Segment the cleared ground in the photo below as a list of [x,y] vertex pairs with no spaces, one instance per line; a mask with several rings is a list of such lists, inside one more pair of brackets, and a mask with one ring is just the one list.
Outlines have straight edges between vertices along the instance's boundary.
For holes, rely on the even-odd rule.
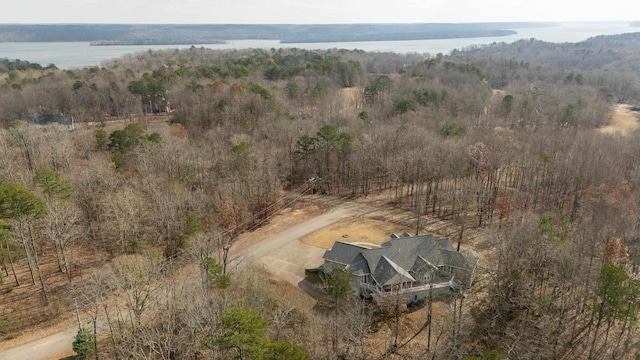
[[640,127],[638,112],[631,111],[631,105],[623,104],[618,104],[615,108],[612,117],[607,125],[600,129],[601,133],[612,134],[627,135],[636,130]]
[[335,241],[339,241],[353,243],[357,243],[362,245],[373,244],[377,245],[389,240],[391,233],[401,234],[407,229],[401,225],[385,221],[365,218],[359,218],[340,221],[329,226],[314,232],[300,239],[303,244],[314,246],[324,249],[328,249],[332,247]]

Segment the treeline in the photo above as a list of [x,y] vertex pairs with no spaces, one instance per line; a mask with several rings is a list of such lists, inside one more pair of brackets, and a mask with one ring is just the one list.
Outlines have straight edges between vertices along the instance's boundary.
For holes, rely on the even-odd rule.
[[487,45],[473,45],[460,50],[454,50],[453,55],[490,56],[508,59],[512,58],[522,61],[531,62],[540,65],[546,65],[563,68],[570,68],[583,70],[594,69],[602,69],[608,67],[619,70],[633,70],[625,63],[634,61],[634,55],[640,54],[640,33],[627,33],[618,35],[604,35],[593,37],[579,43],[553,43],[534,39],[520,40],[509,44],[501,43],[495,43]]
[[30,70],[56,69],[56,67],[53,63],[45,67],[40,64],[36,63],[31,63],[28,61],[18,59],[12,60],[4,58],[0,58],[0,73],[6,73],[13,70],[21,71]]
[[327,42],[351,42],[374,41],[389,41],[412,40],[445,39],[506,36],[518,34],[515,30],[493,29],[453,29],[451,30],[437,30],[426,32],[420,32],[410,33],[406,32],[396,33],[370,33],[366,34],[340,33],[333,35],[324,33],[312,34],[294,34],[288,35],[282,39],[282,43],[304,43]]
[[185,39],[190,39],[196,44],[214,43],[218,41],[248,39],[264,39],[281,40],[291,43],[330,41],[334,42],[355,41],[405,40],[428,39],[442,39],[487,36],[505,36],[515,34],[513,30],[522,27],[545,27],[555,25],[551,23],[532,23],[490,23],[446,24],[436,23],[414,24],[312,24],[308,25],[280,24],[193,24],[163,24],[147,25],[137,24],[133,25],[119,24],[79,24],[19,25],[8,24],[0,25],[0,42],[48,42],[57,41],[118,42],[124,44],[141,42],[145,44],[165,44],[188,43]]
[[[30,285],[13,283],[14,292],[31,285],[45,296],[49,290],[46,279],[39,281],[36,257],[59,256],[60,271],[72,281],[84,273],[78,259],[63,254],[55,234],[83,234],[67,238],[64,251],[103,253],[112,263],[103,265],[109,279],[83,279],[81,296],[96,316],[106,316],[104,294],[115,290],[127,295],[128,306],[113,318],[101,348],[115,357],[148,356],[154,351],[170,359],[204,355],[232,357],[239,351],[259,359],[281,339],[282,350],[313,358],[429,357],[452,358],[498,354],[519,359],[558,358],[616,359],[636,351],[638,285],[635,278],[640,260],[638,240],[639,161],[636,131],[624,136],[605,136],[597,129],[607,124],[616,102],[638,99],[635,88],[621,86],[618,79],[633,51],[598,72],[598,83],[587,70],[548,63],[484,56],[425,56],[340,50],[314,51],[296,49],[215,51],[193,48],[131,55],[98,68],[11,71],[1,76],[0,119],[6,126],[0,133],[0,177],[3,181],[0,213],[7,224],[2,240],[5,283],[13,282],[9,274],[14,263],[34,270]],[[283,198],[282,190],[299,191],[310,187],[318,194],[357,196],[385,193],[390,205],[449,221],[462,245],[479,249],[484,254],[476,285],[434,324],[433,340],[424,333],[402,348],[374,346],[370,333],[372,315],[360,306],[345,306],[327,313],[307,311],[261,289],[263,282],[224,273],[225,255],[235,236],[260,224]],[[58,127],[36,128],[21,120],[41,112],[71,114],[79,126],[90,121],[103,127],[69,132]],[[197,263],[202,278],[171,284],[157,281],[186,263]],[[251,331],[233,326],[248,323],[258,330],[244,346],[227,336]],[[392,336],[410,339],[414,334],[397,322]],[[482,230],[488,240],[466,241],[469,229]],[[153,113],[168,117],[170,124],[152,127]],[[72,226],[66,230],[48,231],[53,226]],[[127,121],[127,125],[115,126],[109,120]],[[70,195],[59,196],[57,183]],[[64,215],[76,220],[54,220]]]
[[193,44],[191,45],[200,44],[223,44],[227,42],[219,39],[178,39],[174,40],[158,39],[136,39],[134,40],[102,40],[91,42],[89,46],[112,46],[135,45],[176,45]]
[[[579,43],[568,43],[556,44],[533,39],[517,41],[511,44],[498,43],[485,46],[473,46],[460,51],[453,51],[454,56],[472,56],[478,61],[485,57],[500,58],[503,64],[491,70],[487,69],[486,77],[494,87],[504,88],[508,85],[507,78],[511,79],[512,84],[521,78],[526,78],[526,82],[540,83],[557,82],[560,76],[565,83],[589,84],[605,96],[613,96],[621,102],[637,102],[640,97],[639,79],[640,73],[636,65],[640,56],[640,32],[626,34],[594,37]],[[531,66],[549,68],[548,76],[544,76],[538,67],[532,71]],[[560,68],[564,74],[559,73]]]

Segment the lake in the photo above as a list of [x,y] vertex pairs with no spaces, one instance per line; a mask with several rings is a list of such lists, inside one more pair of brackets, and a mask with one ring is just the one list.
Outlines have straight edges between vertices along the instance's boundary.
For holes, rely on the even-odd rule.
[[[225,44],[200,44],[196,46],[214,49],[281,48],[293,47],[305,49],[331,49],[335,48],[354,49],[377,52],[418,53],[434,55],[438,53],[448,54],[453,50],[473,45],[488,44],[496,42],[512,42],[522,39],[534,38],[552,42],[578,42],[597,35],[607,35],[634,32],[640,32],[640,27],[630,27],[628,22],[574,22],[552,27],[514,29],[518,34],[501,37],[494,37],[424,40],[355,42],[282,44],[277,40],[235,40]],[[61,42],[59,43],[0,43],[0,58],[18,59],[38,63],[44,66],[52,63],[63,69],[79,68],[86,66],[98,66],[107,60],[121,57],[127,54],[143,52],[149,50],[190,48],[190,45],[124,46],[89,46],[89,42]]]

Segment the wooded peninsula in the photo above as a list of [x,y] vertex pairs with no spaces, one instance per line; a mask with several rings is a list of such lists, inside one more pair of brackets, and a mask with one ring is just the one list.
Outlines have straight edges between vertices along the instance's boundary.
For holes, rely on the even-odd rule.
[[[554,44],[534,39],[475,47],[433,56],[332,49],[212,50],[200,47],[181,50],[150,51],[107,61],[103,66],[68,70],[8,58],[0,62],[0,339],[14,339],[29,330],[80,319],[73,347],[83,357],[172,359],[632,359],[640,356],[640,133],[637,126],[640,95],[640,33],[595,37],[579,43]],[[480,255],[472,287],[409,304],[391,300],[383,307],[352,295],[349,273],[338,271],[305,280],[316,284],[315,298],[239,255],[255,243],[344,203],[367,210],[352,216],[401,225],[414,234],[435,231],[449,238],[458,251],[473,250]],[[73,28],[83,42],[109,38]],[[58,35],[41,26],[38,41],[54,41]],[[104,32],[116,34],[128,28],[106,27]],[[279,27],[264,28],[264,34],[273,34]],[[5,42],[8,24],[0,27]]]
[[135,24],[0,24],[0,42],[55,42],[86,41],[98,46],[115,45],[140,45],[213,44],[228,41],[248,39],[279,40],[284,43],[303,43],[328,42],[410,40],[506,36],[516,34],[514,29],[523,28],[550,27],[558,24],[539,22],[516,22],[512,23],[472,23],[376,24],[311,24],[307,25],[297,24],[200,24],[178,24],[174,25],[162,24],[151,25]]

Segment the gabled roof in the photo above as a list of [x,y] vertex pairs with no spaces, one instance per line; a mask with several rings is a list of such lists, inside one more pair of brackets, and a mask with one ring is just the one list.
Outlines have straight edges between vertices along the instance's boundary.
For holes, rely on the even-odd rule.
[[373,277],[377,282],[380,286],[391,285],[399,284],[407,282],[414,282],[416,281],[407,271],[397,264],[383,255],[380,259],[373,275]]
[[431,235],[424,235],[412,237],[405,233],[405,237],[393,238],[382,244],[382,248],[387,249],[396,249],[395,252],[405,255],[405,260],[402,266],[406,269],[413,269],[419,256],[424,260],[436,266],[443,265],[443,259],[441,255],[441,250],[446,250],[453,251],[453,246],[448,239],[436,239]]
[[419,272],[444,266],[450,266],[454,269],[456,278],[471,281],[472,274],[478,259],[477,253],[456,252],[448,239],[435,239],[432,235],[412,236],[405,232],[402,237],[392,234],[391,239],[382,244],[380,248],[372,249],[344,242],[336,242],[331,250],[326,251],[323,257],[325,260],[344,265],[346,269],[356,276],[369,275],[381,286],[398,284],[405,282],[416,282],[410,271]]
[[359,245],[337,241],[330,250],[328,250],[324,253],[323,258],[325,260],[341,264],[346,266],[346,265],[350,264],[353,259],[364,250],[367,250],[367,248]]
[[368,261],[365,257],[362,252],[353,259],[347,267],[347,270],[353,274],[359,276],[364,275],[371,274],[371,272]]
[[414,264],[412,269],[414,272],[431,270],[436,269],[437,269],[437,265],[432,264],[432,263],[421,256],[418,256]]
[[473,280],[475,268],[477,264],[479,259],[479,255],[473,250],[468,249],[461,252],[454,252],[458,255],[455,255],[456,259],[451,259],[457,265],[451,265],[454,266],[453,272],[455,281],[463,288],[468,288],[471,284]]
[[463,255],[459,252],[447,250],[443,250],[439,253],[441,253],[442,261],[443,265],[451,266],[457,268],[464,269],[466,265],[466,261]]

